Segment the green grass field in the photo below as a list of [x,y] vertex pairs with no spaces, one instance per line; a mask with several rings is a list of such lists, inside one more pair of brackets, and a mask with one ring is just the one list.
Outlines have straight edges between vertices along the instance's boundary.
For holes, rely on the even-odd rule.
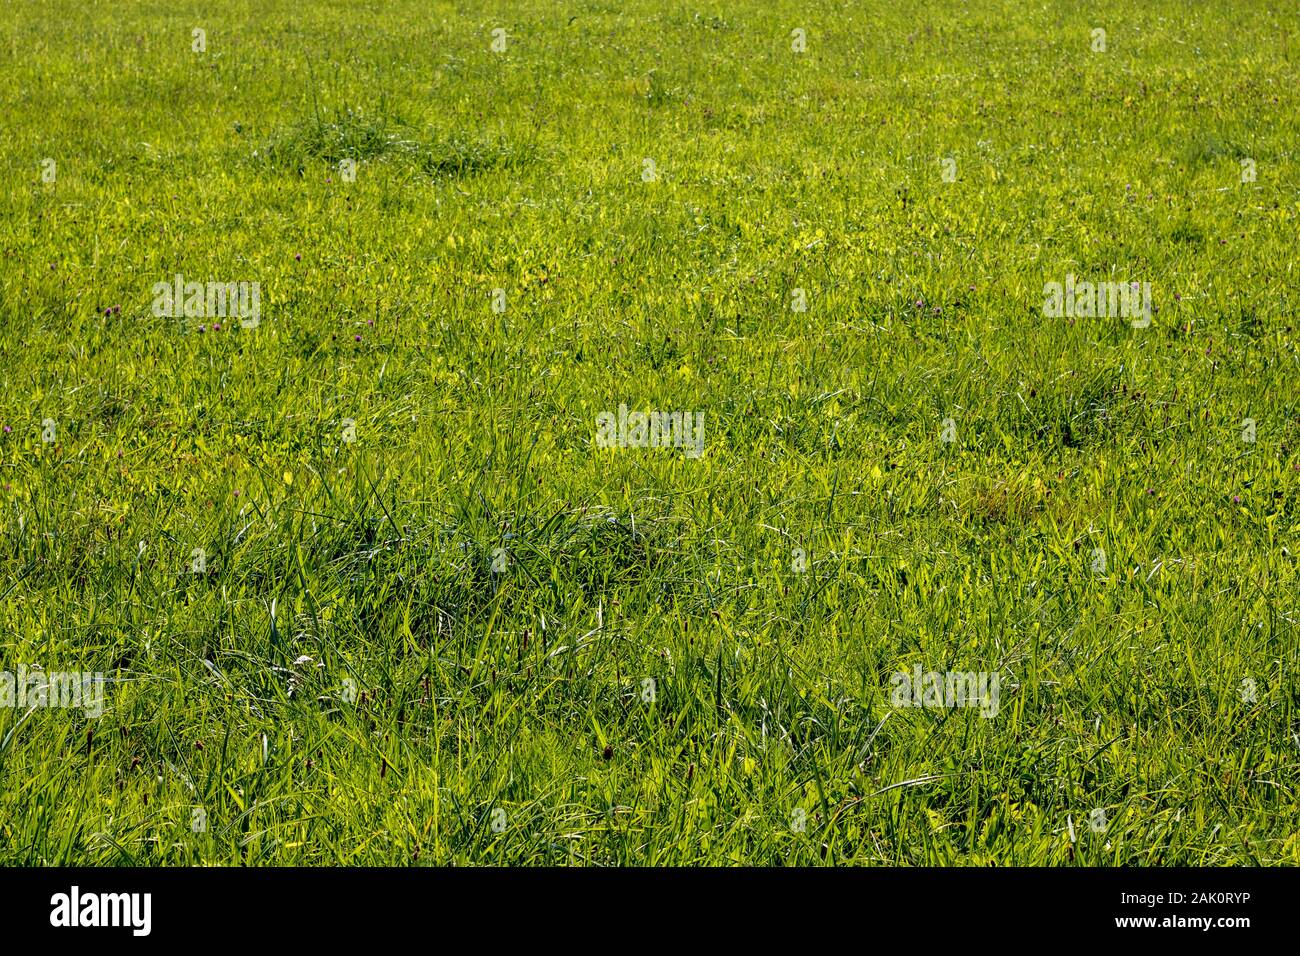
[[[1268,865],[1300,863],[1298,638],[1300,18],[1290,0],[1072,3],[574,2],[7,0],[0,12],[0,671],[14,675],[0,715],[0,863],[24,865],[455,864]],[[620,409],[702,414],[704,448],[601,447],[597,418]],[[1149,282],[1152,320],[1046,313],[1047,283]],[[994,674],[995,704],[899,706],[896,674]],[[257,283],[257,316],[159,310],[156,285]],[[33,670],[102,675],[102,706],[56,707],[27,682]]]

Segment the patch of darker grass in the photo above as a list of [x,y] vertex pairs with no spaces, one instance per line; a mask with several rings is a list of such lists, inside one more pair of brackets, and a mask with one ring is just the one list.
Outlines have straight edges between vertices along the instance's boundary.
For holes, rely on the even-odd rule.
[[1045,445],[1077,449],[1102,445],[1113,439],[1136,416],[1144,398],[1142,394],[1131,389],[1121,369],[1106,369],[1071,385],[1041,386],[1029,389],[1011,400],[1012,430],[1020,434],[1031,433],[1033,438]]
[[1241,147],[1215,133],[1199,133],[1192,138],[1183,150],[1182,159],[1186,165],[1193,166],[1213,163],[1228,157],[1240,159],[1247,155]]
[[313,160],[334,164],[346,158],[362,161],[372,160],[394,151],[414,146],[399,135],[400,123],[383,114],[372,117],[350,108],[343,111],[336,111],[333,117],[316,113],[277,133],[254,156],[280,168],[300,167]]
[[333,166],[347,158],[359,163],[381,160],[405,161],[433,178],[460,178],[500,169],[517,169],[534,160],[535,152],[532,146],[511,144],[503,139],[483,140],[454,135],[441,139],[425,138],[382,110],[373,115],[349,108],[330,115],[315,113],[279,131],[254,154],[254,158],[279,169],[295,169],[301,175],[309,163],[318,162]]
[[533,161],[536,153],[531,146],[515,146],[502,139],[486,141],[453,137],[440,142],[418,145],[413,151],[418,167],[427,174],[436,178],[461,178],[495,170],[510,170],[517,169]]

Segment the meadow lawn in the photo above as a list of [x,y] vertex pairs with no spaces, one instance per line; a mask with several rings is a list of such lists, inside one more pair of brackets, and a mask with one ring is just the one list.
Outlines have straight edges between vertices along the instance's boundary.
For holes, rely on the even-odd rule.
[[[5,0],[0,28],[0,671],[102,674],[102,709],[41,706],[25,680],[0,709],[0,864],[159,865],[515,864],[1194,865],[1300,864],[1298,637],[1300,17],[1293,0],[918,3],[394,0]],[[1152,320],[1044,313],[1046,284],[1149,282]],[[703,451],[598,442],[597,420],[621,410],[702,415]],[[896,674],[996,674],[997,706],[898,706]],[[158,307],[157,284],[257,284],[260,313],[216,315]]]

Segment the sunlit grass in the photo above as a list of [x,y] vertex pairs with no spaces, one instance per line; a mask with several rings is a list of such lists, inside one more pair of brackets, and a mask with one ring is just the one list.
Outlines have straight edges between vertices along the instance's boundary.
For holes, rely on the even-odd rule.
[[[1082,16],[1071,4],[732,4],[670,9],[653,2],[491,5],[232,0],[199,15],[171,4],[12,1],[0,10],[0,174],[0,666],[103,672],[105,713],[0,707],[0,862],[15,864],[1271,864],[1300,862],[1296,667],[1298,94],[1285,5],[1106,3]],[[706,453],[595,446],[596,415],[620,406],[705,413]],[[1044,317],[1042,287],[1070,275],[1153,284],[1154,321]],[[999,712],[890,706],[890,676],[916,668],[1000,673]],[[260,283],[261,323],[154,316],[152,286],[177,274],[198,281]]]

